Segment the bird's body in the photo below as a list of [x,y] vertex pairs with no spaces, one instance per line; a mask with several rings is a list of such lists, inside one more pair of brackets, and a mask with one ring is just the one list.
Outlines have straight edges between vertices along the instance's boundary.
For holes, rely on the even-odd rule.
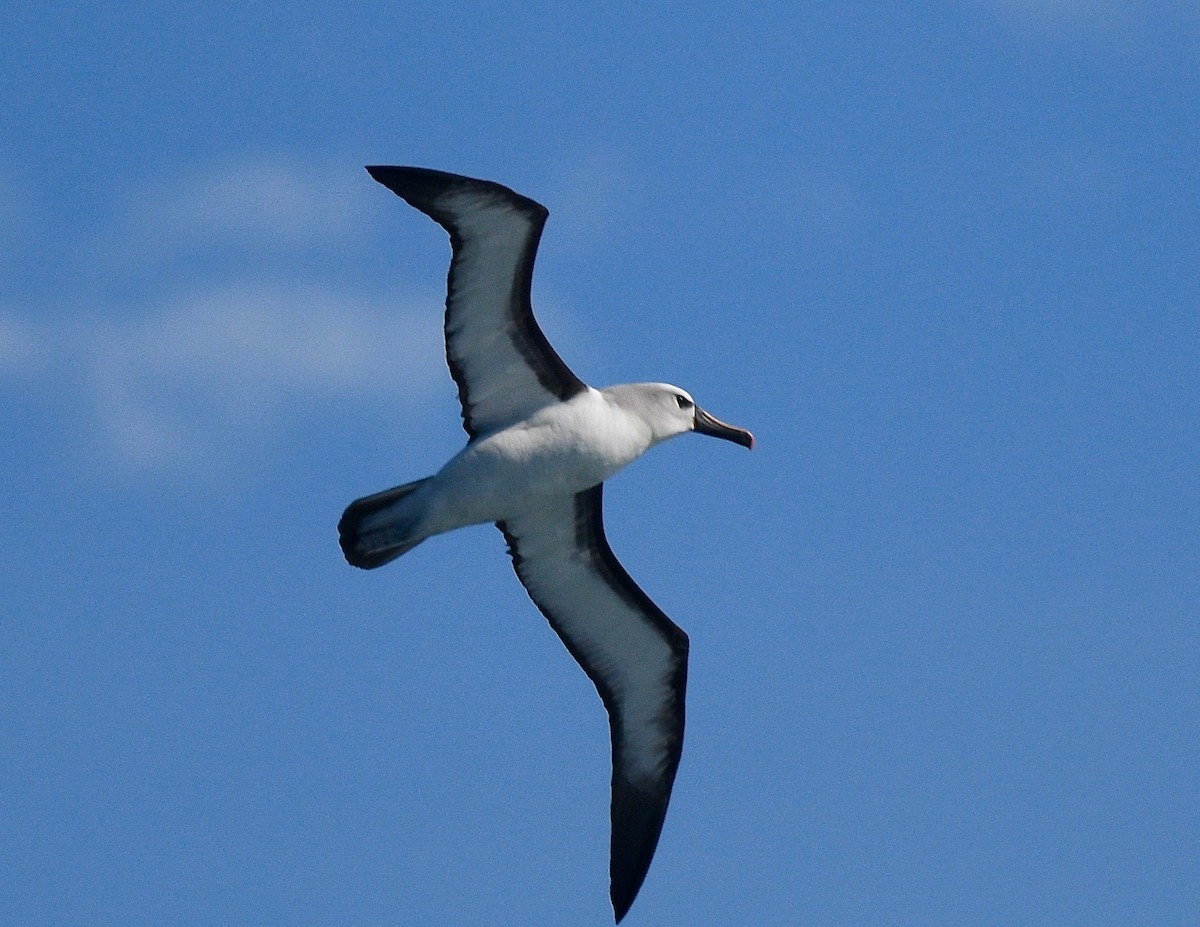
[[[432,477],[414,491],[370,515],[360,526],[357,539],[364,549],[373,543],[377,551],[396,544],[412,546],[429,537],[473,524],[502,522],[548,500],[568,498],[602,483],[662,439],[627,403],[632,393],[626,386],[601,390],[589,389],[564,402],[547,406],[527,418],[471,442]],[[660,384],[638,384],[648,391],[673,389]]]
[[688,640],[623,570],[603,536],[602,484],[658,442],[692,430],[753,446],[751,433],[721,422],[699,408],[684,390],[662,383],[628,384],[597,390],[580,381],[549,346],[533,318],[528,295],[536,248],[547,213],[540,205],[496,184],[419,168],[369,168],[371,175],[449,230],[453,252],[446,309],[447,360],[458,386],[469,443],[435,475],[357,500],[348,507],[339,525],[343,553],[352,565],[371,569],[391,561],[428,538],[466,525],[495,522],[506,538],[517,575],[540,610],[596,686],[609,713],[613,747],[611,893],[617,921],[624,916],[643,882],[659,837],[682,748]]

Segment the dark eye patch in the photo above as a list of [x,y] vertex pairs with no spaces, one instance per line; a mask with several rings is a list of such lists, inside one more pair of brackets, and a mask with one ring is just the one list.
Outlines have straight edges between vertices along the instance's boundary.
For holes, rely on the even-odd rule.
[[677,395],[676,398],[679,408],[684,409],[691,407],[693,403],[685,397],[681,395]]

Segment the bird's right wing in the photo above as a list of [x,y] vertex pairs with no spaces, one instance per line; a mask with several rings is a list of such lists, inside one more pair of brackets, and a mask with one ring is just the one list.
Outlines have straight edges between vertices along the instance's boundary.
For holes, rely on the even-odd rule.
[[533,267],[540,236],[549,213],[543,206],[499,184],[423,168],[374,166],[366,168],[373,178],[442,225],[451,236],[452,256],[448,277],[445,322],[446,354],[450,371],[458,387],[464,427],[472,438],[520,421],[546,405],[568,399],[586,389],[549,344],[533,316],[530,295]]
[[543,506],[498,524],[508,542],[516,573],[545,617],[595,685],[609,714],[613,755],[610,870],[612,903],[618,923],[629,909],[645,877],[658,842],[682,750],[688,638],[633,581],[615,557],[605,538],[602,520],[602,485],[568,498],[547,499]]

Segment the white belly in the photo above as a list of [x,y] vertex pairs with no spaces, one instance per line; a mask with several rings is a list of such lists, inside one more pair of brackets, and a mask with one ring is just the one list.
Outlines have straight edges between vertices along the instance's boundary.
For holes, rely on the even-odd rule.
[[652,443],[648,428],[608,402],[597,392],[591,389],[568,402],[542,410],[529,419],[471,443],[436,475],[430,494],[425,528],[435,534],[468,524],[500,521],[526,510],[523,500],[550,495],[572,495],[601,483],[644,452]]

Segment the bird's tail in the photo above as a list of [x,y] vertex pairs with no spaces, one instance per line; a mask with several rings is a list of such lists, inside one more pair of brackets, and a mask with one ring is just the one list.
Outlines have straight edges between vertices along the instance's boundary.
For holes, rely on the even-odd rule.
[[414,520],[399,503],[430,479],[426,478],[356,500],[347,507],[338,525],[340,545],[348,564],[364,569],[372,569],[383,565],[412,549],[425,538],[413,538],[411,534]]

